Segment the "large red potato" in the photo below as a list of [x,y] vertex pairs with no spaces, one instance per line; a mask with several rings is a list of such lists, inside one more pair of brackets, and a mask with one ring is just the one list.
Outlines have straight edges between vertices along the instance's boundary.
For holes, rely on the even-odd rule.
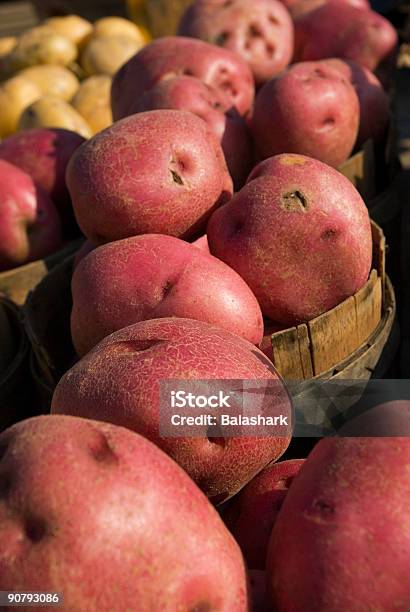
[[[19,423],[0,435],[0,590],[58,592],[64,595],[63,609],[79,612],[122,612],[126,610],[174,612],[178,610],[220,610],[224,612],[248,612],[247,589],[244,565],[239,549],[210,503],[182,470],[153,444],[137,434],[110,424],[62,416],[43,416]],[[31,609],[50,612],[56,608],[51,605]]]
[[281,153],[297,153],[310,156],[336,167],[346,160],[352,151],[357,138],[360,111],[358,98],[353,86],[341,75],[340,71],[323,62],[302,62],[293,65],[286,71],[266,84],[258,93],[251,122],[251,127],[257,150],[262,159]]
[[[297,19],[304,14],[311,11],[316,9],[328,2],[330,0],[281,0],[285,5],[288,9],[293,19]],[[335,0],[361,9],[370,10],[371,6],[369,0]]]
[[279,0],[255,0],[251,3],[247,0],[233,0],[229,2],[222,0],[197,0],[188,7],[179,24],[178,33],[182,36],[194,37],[230,50],[241,56],[251,67],[256,83],[260,85],[281,72],[291,61],[294,49],[294,30],[292,20],[287,10]]
[[319,442],[295,479],[284,502],[272,532],[267,559],[267,577],[274,609],[280,612],[339,612],[343,610],[354,612],[372,610],[406,612],[410,609],[410,584],[409,579],[410,557],[410,480],[409,476],[410,454],[410,437],[387,438],[376,437],[372,438],[327,438]]
[[242,187],[251,169],[253,158],[252,144],[249,131],[244,118],[234,109],[229,109],[229,102],[225,94],[212,88],[196,78],[188,76],[180,76],[159,81],[157,85],[147,91],[135,100],[129,114],[160,109],[172,109],[189,111],[197,115],[206,121],[211,130],[221,143],[229,171],[233,179],[236,189]]
[[0,158],[14,164],[29,174],[37,184],[45,190],[51,197],[63,220],[63,227],[73,222],[73,214],[69,195],[65,181],[65,173],[68,162],[74,151],[86,140],[77,133],[68,130],[55,128],[31,129],[11,136],[0,143]]
[[376,12],[350,5],[339,0],[330,0],[316,9],[306,13],[295,19],[295,50],[294,61],[302,61],[317,60],[335,57],[352,60],[373,71],[394,52],[398,41],[397,32],[389,21]]
[[[196,382],[210,379],[259,380],[262,392],[270,388],[274,394],[265,397],[264,404],[267,411],[290,416],[291,407],[289,397],[271,362],[252,344],[222,329],[199,321],[175,318],[163,318],[138,323],[112,334],[103,340],[63,376],[56,388],[52,402],[52,411],[108,421],[126,427],[143,435],[155,443],[181,465],[214,503],[222,502],[232,496],[270,462],[280,458],[290,442],[290,427],[271,428],[269,436],[231,435],[233,431],[220,424],[217,437],[211,437],[209,425],[206,421],[195,429],[195,436],[189,436],[189,430],[176,427],[173,433],[186,432],[177,437],[161,435],[160,425],[166,419],[160,408],[160,381],[166,379],[191,381],[193,390],[197,388]],[[241,410],[234,399],[232,408]],[[238,433],[247,434],[246,427]]]
[[360,121],[356,146],[360,146],[368,140],[380,141],[385,136],[389,121],[389,99],[382,85],[377,77],[368,69],[352,61],[346,61],[335,58],[325,60],[327,64],[339,70],[342,75],[352,83],[356,91],[358,97],[360,108]]
[[241,277],[226,264],[186,242],[170,236],[152,234],[139,236],[101,246],[84,258],[77,266],[72,279],[73,307],[71,317],[71,329],[73,341],[78,355],[84,355],[101,340],[113,332],[140,321],[165,317],[179,317],[200,320],[219,326],[256,344],[261,342],[263,335],[263,323],[261,310],[255,297]]
[[247,185],[227,204],[213,214],[208,224],[207,233],[211,253],[231,266],[244,278],[255,294],[265,316],[278,323],[290,326],[307,321],[332,308],[359,290],[367,282],[372,260],[372,235],[368,211],[361,197],[350,181],[333,168],[308,157],[288,154],[275,156],[259,164],[250,175]]
[[185,238],[201,234],[212,211],[232,195],[232,181],[227,169],[221,146],[205,122],[189,112],[172,110],[158,110],[131,116],[115,123],[86,142],[76,150],[67,167],[66,179],[78,224],[88,239],[96,245],[145,233],[163,233]]
[[155,40],[145,47],[125,64],[114,77],[111,94],[112,107],[114,120],[120,119],[131,114],[135,101],[146,91],[154,87],[161,80],[177,76],[193,76],[222,93],[227,97],[229,105],[224,111],[234,107],[242,115],[246,115],[252,107],[254,96],[254,81],[252,73],[247,63],[235,53],[196,39],[181,37],[166,37]]
[[29,175],[16,166],[0,158],[0,271],[18,266],[33,260],[43,258],[59,248],[62,242],[61,235],[60,221],[53,203],[47,194],[35,184]]
[[223,516],[224,521],[234,536],[240,547],[247,563],[248,569],[265,570],[267,550],[271,533],[278,514],[294,478],[304,463],[304,459],[295,459],[276,463],[267,467],[240,491],[231,501]]

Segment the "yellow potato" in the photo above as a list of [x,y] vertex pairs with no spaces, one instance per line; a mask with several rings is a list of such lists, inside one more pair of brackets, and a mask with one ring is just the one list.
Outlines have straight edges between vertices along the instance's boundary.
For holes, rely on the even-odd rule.
[[25,109],[20,118],[18,125],[19,131],[32,128],[47,127],[64,128],[78,133],[87,139],[93,135],[91,129],[83,117],[69,104],[60,98],[53,96],[44,96],[36,101]]
[[110,99],[110,95],[112,79],[107,75],[94,75],[83,81],[78,91],[71,102],[74,108],[78,111],[91,127],[93,133],[97,133],[113,123]]
[[57,33],[69,39],[78,46],[81,46],[84,42],[93,32],[93,25],[87,20],[78,15],[65,15],[67,16],[55,17],[51,17],[45,21],[45,25],[52,28]]
[[33,102],[41,97],[41,92],[37,86],[32,82],[20,76],[16,76],[0,84],[0,136],[3,137],[10,135],[16,131],[21,112]]
[[14,47],[18,38],[12,36],[10,37],[6,37],[0,38],[0,81],[10,76],[9,55],[11,51]]
[[80,64],[88,75],[101,74],[114,75],[120,67],[139,51],[143,45],[133,39],[122,36],[113,36],[109,37],[106,36],[102,37],[93,37],[87,44],[81,56]]
[[28,79],[37,85],[43,95],[51,95],[56,96],[68,101],[75,95],[79,88],[80,84],[78,78],[69,70],[63,66],[51,65],[40,65],[27,68],[18,74]]
[[13,36],[8,36],[10,37],[4,37],[0,38],[0,57],[3,57],[7,55],[14,47],[17,41],[17,38]]
[[78,54],[77,48],[71,40],[55,32],[52,28],[44,26],[40,26],[31,29],[21,35],[9,55],[11,68],[16,71],[23,69],[30,66],[46,64],[53,64],[66,66],[75,60]]
[[146,37],[141,29],[134,23],[124,18],[112,16],[113,17],[105,17],[98,20],[94,23],[94,30],[93,35],[94,37],[109,36],[123,36],[134,39],[142,47],[147,41]]

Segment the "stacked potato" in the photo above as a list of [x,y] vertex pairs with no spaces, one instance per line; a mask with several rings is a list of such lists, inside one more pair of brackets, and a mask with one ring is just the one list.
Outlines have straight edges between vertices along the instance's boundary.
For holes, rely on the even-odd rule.
[[11,37],[0,39],[0,139],[18,131],[35,127],[58,127],[72,130],[88,138],[112,123],[110,100],[111,77],[119,67],[138,51],[146,43],[146,36],[133,22],[117,17],[107,17],[96,21],[94,25],[76,14],[67,16],[50,18],[40,25],[25,32],[17,38]]

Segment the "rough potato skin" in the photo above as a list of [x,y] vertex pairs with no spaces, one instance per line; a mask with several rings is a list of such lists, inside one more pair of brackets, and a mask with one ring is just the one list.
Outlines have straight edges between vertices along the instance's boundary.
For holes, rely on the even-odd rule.
[[252,73],[247,63],[239,56],[232,52],[196,39],[181,37],[164,37],[154,41],[145,47],[132,58],[118,71],[114,77],[111,95],[111,99],[114,121],[130,115],[130,110],[136,101],[143,93],[156,85],[160,80],[183,75],[196,77],[208,85],[228,96],[229,102],[229,108],[234,107],[242,115],[246,115],[252,107],[254,96],[254,81]]
[[293,65],[286,71],[266,84],[258,93],[251,121],[251,128],[258,153],[262,159],[282,153],[297,153],[315,158],[334,167],[338,166],[348,158],[352,151],[357,138],[360,111],[358,98],[353,86],[337,69],[323,62],[302,62]]
[[79,226],[88,239],[96,245],[145,233],[162,233],[184,238],[194,237],[203,231],[212,211],[232,195],[232,180],[227,169],[221,146],[204,121],[189,112],[169,110],[157,110],[131,116],[115,123],[86,142],[74,153],[67,167],[66,180]]
[[267,561],[268,585],[274,609],[280,612],[326,612],[382,610],[386,612],[407,612],[410,608],[410,584],[409,580],[410,554],[410,481],[409,477],[410,455],[410,438],[327,438],[319,442],[308,458],[292,485],[281,509],[271,536]]
[[[62,416],[42,416],[22,422],[2,433],[0,439],[0,590],[61,592],[64,596],[63,610],[73,612],[122,612],[126,610],[153,611],[220,610],[224,612],[248,612],[244,564],[239,549],[213,508],[194,484],[178,466],[150,442],[134,433],[110,424]],[[38,611],[51,612],[55,607],[32,607]]]
[[72,280],[73,307],[71,317],[71,329],[73,341],[78,355],[84,355],[100,341],[111,333],[139,321],[171,316],[201,320],[221,327],[248,340],[254,344],[259,344],[263,336],[263,323],[261,310],[255,296],[240,276],[226,264],[186,242],[170,236],[152,234],[139,236],[101,246],[84,258],[76,268]]
[[370,139],[376,142],[382,140],[386,133],[389,121],[389,99],[382,85],[377,77],[368,69],[352,61],[335,58],[325,60],[327,64],[337,69],[351,82],[355,89],[358,97],[360,108],[360,122],[358,135],[356,145],[360,146]]
[[226,331],[203,322],[177,318],[164,318],[137,323],[108,336],[63,376],[56,388],[52,402],[52,412],[97,419],[128,427],[150,439],[181,465],[214,503],[220,503],[233,495],[269,463],[279,458],[287,448],[290,440],[290,428],[273,437],[223,437],[223,426],[221,438],[208,438],[206,424],[201,431],[202,435],[182,438],[160,437],[159,424],[160,379],[198,380],[221,379],[277,381],[277,392],[269,405],[277,407],[284,414],[290,414],[291,408],[288,396],[273,365],[254,345]]
[[241,549],[249,569],[260,570],[265,570],[267,550],[271,533],[280,510],[294,478],[298,473],[304,463],[305,459],[295,459],[276,463],[266,468],[241,490],[231,501],[227,509],[223,514],[223,519],[238,543]]
[[187,9],[181,20],[178,30],[179,35],[194,37],[230,50],[241,56],[251,67],[256,83],[260,85],[278,74],[287,67],[292,58],[294,47],[294,30],[292,21],[288,11],[280,0],[255,0],[251,3],[246,0],[233,0],[228,3],[223,0],[196,0]]
[[75,132],[68,130],[56,128],[40,128],[38,129],[31,129],[11,136],[0,143],[0,158],[10,162],[19,167],[30,175],[36,183],[50,195],[58,210],[63,217],[64,221],[73,216],[71,208],[70,197],[65,182],[65,173],[68,162],[74,152],[85,140],[82,136]]
[[293,61],[297,62],[323,59],[335,57],[352,60],[373,71],[392,54],[397,46],[398,38],[397,33],[392,24],[379,14],[373,11],[353,6],[339,0],[330,0],[317,9],[306,13],[295,19],[295,51]]
[[359,290],[367,282],[372,260],[372,236],[368,211],[358,192],[348,180],[336,170],[311,158],[292,154],[275,156],[259,164],[250,175],[247,185],[226,205],[214,213],[209,222],[207,232],[211,253],[235,269],[245,280],[257,297],[264,315],[277,323],[290,326],[307,321],[329,310]]
[[129,114],[160,109],[172,109],[189,111],[201,117],[208,125],[221,144],[230,174],[236,190],[242,187],[252,167],[253,159],[253,146],[246,120],[234,109],[230,109],[230,103],[227,95],[213,88],[194,77],[180,76],[159,81],[157,85],[136,99]]

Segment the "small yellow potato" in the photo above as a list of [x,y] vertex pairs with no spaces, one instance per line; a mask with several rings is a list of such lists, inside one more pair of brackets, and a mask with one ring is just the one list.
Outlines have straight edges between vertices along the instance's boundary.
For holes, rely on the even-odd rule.
[[101,74],[114,75],[122,65],[138,52],[143,45],[131,38],[120,36],[106,36],[102,37],[93,37],[87,44],[81,56],[80,64],[88,75]]
[[87,139],[93,135],[91,129],[85,120],[70,104],[60,98],[53,96],[44,96],[36,101],[25,109],[20,118],[18,125],[19,131],[32,128],[48,127],[53,128],[64,128],[78,133]]
[[41,91],[34,83],[21,76],[16,76],[0,84],[0,137],[5,137],[14,133],[17,129],[18,122],[21,114],[30,104],[41,97]]
[[108,127],[113,122],[110,99],[110,95],[112,79],[107,75],[96,75],[90,77],[83,81],[78,91],[71,102],[73,106],[82,116],[87,122],[91,128],[94,134]]
[[9,37],[4,37],[0,38],[0,57],[3,57],[10,53],[10,51],[14,48],[15,44],[16,46],[17,38],[13,36],[7,36]]
[[39,65],[24,69],[18,74],[36,84],[40,90],[43,96],[50,95],[59,97],[67,101],[71,100],[78,90],[80,85],[78,78],[69,70],[65,66],[51,65]]
[[19,37],[15,46],[9,54],[11,70],[17,71],[30,66],[45,64],[54,64],[66,66],[76,59],[78,52],[76,45],[69,39],[55,32],[52,28],[44,26],[38,26],[27,31]]
[[45,21],[45,25],[52,28],[57,33],[71,40],[76,45],[80,47],[88,38],[93,32],[93,25],[87,20],[78,15],[73,14],[64,16],[52,17]]
[[147,42],[146,37],[141,29],[135,24],[129,20],[119,17],[112,16],[110,17],[105,17],[98,20],[94,23],[94,29],[93,36],[97,37],[104,36],[123,36],[133,39],[142,46]]

